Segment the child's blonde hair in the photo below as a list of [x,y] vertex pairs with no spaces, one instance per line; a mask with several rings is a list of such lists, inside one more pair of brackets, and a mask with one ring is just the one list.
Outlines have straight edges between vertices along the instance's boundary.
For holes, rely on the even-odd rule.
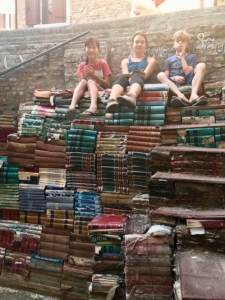
[[178,32],[177,30],[173,36],[173,39],[174,41],[177,40],[181,39],[180,40],[189,42],[190,40],[190,34],[186,32],[188,31],[183,30],[179,30]]

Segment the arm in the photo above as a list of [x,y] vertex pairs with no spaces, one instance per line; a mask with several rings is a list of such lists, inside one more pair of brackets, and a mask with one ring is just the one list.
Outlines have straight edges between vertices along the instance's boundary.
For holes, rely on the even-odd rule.
[[144,73],[146,74],[146,78],[150,77],[152,74],[155,68],[155,66],[156,62],[154,58],[152,58],[148,57],[147,64],[146,69],[145,67]]
[[123,59],[121,63],[121,68],[122,74],[129,74],[128,65],[128,58],[124,59]]
[[106,76],[105,76],[102,78],[99,77],[93,73],[92,77],[91,75],[92,79],[94,79],[98,85],[100,85],[105,88],[109,88],[110,87],[109,76],[110,75]]
[[176,50],[180,51],[179,54],[180,59],[181,59],[183,71],[184,71],[185,75],[189,74],[194,68],[194,67],[197,63],[196,60],[196,56],[194,55],[193,54],[190,61],[190,65],[186,60],[185,55],[185,49],[183,48],[179,49]]

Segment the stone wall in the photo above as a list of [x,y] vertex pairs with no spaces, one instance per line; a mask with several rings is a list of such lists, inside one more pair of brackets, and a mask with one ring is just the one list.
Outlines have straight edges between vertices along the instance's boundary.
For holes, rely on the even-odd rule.
[[76,84],[74,76],[78,65],[84,58],[84,42],[87,37],[91,35],[96,35],[100,39],[102,51],[101,56],[105,58],[109,63],[112,71],[111,82],[113,82],[117,74],[120,73],[120,63],[123,58],[128,56],[132,49],[131,38],[134,32],[138,30],[144,31],[148,37],[148,44],[147,53],[156,58],[157,64],[156,69],[153,75],[153,82],[157,82],[156,75],[159,71],[163,70],[164,60],[173,53],[172,42],[172,36],[175,31],[179,29],[186,29],[192,36],[191,51],[197,54],[199,62],[206,62],[208,71],[205,80],[208,81],[215,81],[225,77],[225,21],[224,16],[225,10],[225,6],[201,9],[189,11],[182,11],[178,13],[173,13],[144,16],[126,19],[116,22],[112,21],[95,23],[46,28],[24,29],[0,32],[0,73],[15,65],[59,44],[86,31],[90,31],[87,35],[31,62],[18,69],[0,77],[0,111],[17,110],[19,103],[31,100],[34,88],[73,88]]

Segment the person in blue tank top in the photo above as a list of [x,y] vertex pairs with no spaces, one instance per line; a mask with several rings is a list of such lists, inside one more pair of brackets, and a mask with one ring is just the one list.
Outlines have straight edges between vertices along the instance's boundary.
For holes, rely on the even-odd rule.
[[[176,51],[175,55],[167,58],[165,62],[165,72],[161,72],[156,76],[161,83],[168,84],[169,88],[170,88],[168,102],[172,107],[199,106],[206,105],[207,103],[205,96],[198,96],[198,92],[201,85],[203,81],[206,71],[206,63],[197,63],[197,58],[195,54],[188,53],[188,44],[190,39],[190,35],[184,30],[179,30],[173,35],[174,41],[173,45]],[[192,84],[191,94],[189,98],[179,90],[180,86]]]
[[[155,59],[147,56],[145,54],[147,43],[147,38],[145,34],[141,32],[136,32],[132,38],[133,48],[133,54],[127,58],[122,60],[121,65],[122,73],[116,81],[114,82],[108,103],[106,109],[106,113],[113,113],[118,110],[118,105],[123,105],[132,108],[136,108],[136,100],[142,89],[145,83],[150,83],[150,77],[154,71],[155,65]],[[135,71],[141,71],[143,72],[142,76],[137,73],[128,78],[127,74],[130,74]],[[126,92],[129,85],[129,92]]]

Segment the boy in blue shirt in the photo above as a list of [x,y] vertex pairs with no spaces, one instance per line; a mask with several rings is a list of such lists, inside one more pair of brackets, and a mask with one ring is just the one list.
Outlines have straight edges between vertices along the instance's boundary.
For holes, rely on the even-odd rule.
[[[195,106],[201,106],[207,104],[206,98],[203,96],[199,97],[198,94],[199,89],[204,79],[206,71],[206,63],[197,63],[197,58],[195,54],[188,53],[188,44],[190,39],[190,35],[184,30],[179,30],[173,35],[174,41],[174,47],[176,51],[176,54],[172,56],[167,58],[165,62],[165,72],[161,72],[156,76],[160,82],[168,85],[172,94],[171,105],[172,107]],[[191,94],[189,100],[178,88],[183,85],[189,85],[192,84]]]

